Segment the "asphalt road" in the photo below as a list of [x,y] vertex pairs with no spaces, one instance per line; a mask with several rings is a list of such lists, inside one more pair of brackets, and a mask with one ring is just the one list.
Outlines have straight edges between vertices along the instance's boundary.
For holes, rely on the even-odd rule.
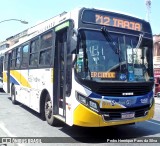
[[[105,145],[108,140],[113,140],[112,142],[116,139],[125,140],[131,140],[140,138],[144,137],[152,141],[152,138],[160,139],[160,104],[156,104],[155,115],[152,120],[139,123],[137,123],[134,125],[125,126],[96,128],[90,128],[76,127],[78,126],[71,127],[67,125],[62,123],[57,127],[53,127],[47,124],[47,122],[41,120],[38,114],[25,106],[21,104],[17,105],[13,105],[8,95],[4,93],[0,93],[0,137],[52,137],[51,141],[57,141],[56,145],[64,145],[63,141],[64,142],[69,144],[66,145],[71,145],[70,142],[74,145],[75,143],[78,145],[86,144],[86,145],[90,144],[99,145]],[[155,141],[149,143],[155,146],[160,144]],[[23,146],[25,145],[29,146],[32,144],[16,144],[19,146]],[[116,145],[116,143],[112,143],[107,143],[107,145]],[[118,145],[126,145],[129,143],[120,143]],[[137,145],[143,145],[145,143],[141,142]],[[133,146],[138,144],[136,143],[132,143]],[[33,144],[38,146],[42,144]],[[54,144],[45,144],[48,146]]]

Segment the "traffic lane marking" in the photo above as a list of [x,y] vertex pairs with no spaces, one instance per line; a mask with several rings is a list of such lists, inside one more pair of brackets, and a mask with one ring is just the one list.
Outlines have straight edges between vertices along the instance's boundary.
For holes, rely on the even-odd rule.
[[[18,137],[14,135],[6,128],[4,123],[2,122],[0,122],[0,128],[7,136],[12,137]],[[26,146],[22,144],[18,144],[17,142],[17,146]]]
[[4,123],[0,122],[0,127],[3,132],[7,134],[7,136],[12,137],[17,137],[11,133],[5,126]]
[[[145,121],[156,125],[159,125],[160,127],[160,122],[155,120],[148,120],[150,121]],[[154,122],[155,121],[157,122]],[[159,123],[158,124],[158,122],[159,122]]]

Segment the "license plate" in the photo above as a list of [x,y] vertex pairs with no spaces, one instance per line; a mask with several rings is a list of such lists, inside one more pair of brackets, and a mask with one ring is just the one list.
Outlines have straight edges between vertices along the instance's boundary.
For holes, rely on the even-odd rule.
[[133,112],[129,112],[125,113],[122,113],[121,116],[122,119],[131,119],[135,117],[135,113]]

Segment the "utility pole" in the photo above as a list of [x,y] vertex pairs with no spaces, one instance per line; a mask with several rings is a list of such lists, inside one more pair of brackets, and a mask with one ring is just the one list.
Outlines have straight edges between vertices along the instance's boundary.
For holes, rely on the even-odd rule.
[[150,22],[150,18],[151,8],[151,4],[152,0],[145,0],[146,10],[146,19],[149,23]]

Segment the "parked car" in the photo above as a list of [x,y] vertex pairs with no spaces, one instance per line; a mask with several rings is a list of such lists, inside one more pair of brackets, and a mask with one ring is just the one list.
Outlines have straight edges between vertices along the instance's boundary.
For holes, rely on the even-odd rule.
[[3,80],[1,76],[0,79],[0,89],[3,89]]

